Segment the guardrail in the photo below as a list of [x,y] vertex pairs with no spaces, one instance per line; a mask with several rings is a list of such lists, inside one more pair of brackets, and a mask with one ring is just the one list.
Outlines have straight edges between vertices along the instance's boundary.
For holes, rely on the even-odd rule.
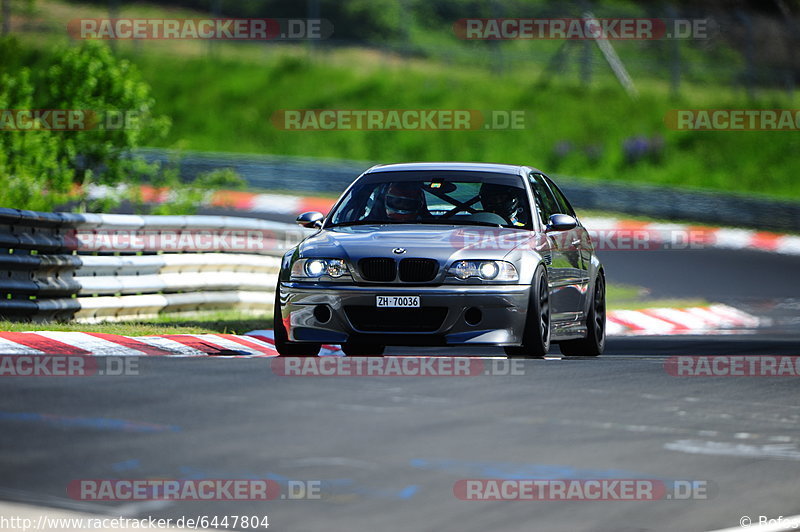
[[[800,203],[716,192],[583,179],[556,175],[558,183],[576,207],[609,211],[681,221],[688,220],[716,225],[753,228],[759,230],[800,231]],[[252,187],[267,190],[288,190],[311,193],[328,192],[339,194],[362,172],[374,163],[360,161],[265,155],[250,155],[210,152],[182,152],[178,169],[183,179],[191,180],[199,173],[221,168],[234,168]],[[175,153],[167,150],[143,149],[138,152],[148,160],[166,162],[175,159]]]
[[293,225],[248,218],[217,216],[153,216],[47,213],[0,208],[0,318],[21,321],[78,320],[88,322],[148,318],[163,313],[190,312],[221,309],[265,310],[272,307],[281,254],[311,232]]

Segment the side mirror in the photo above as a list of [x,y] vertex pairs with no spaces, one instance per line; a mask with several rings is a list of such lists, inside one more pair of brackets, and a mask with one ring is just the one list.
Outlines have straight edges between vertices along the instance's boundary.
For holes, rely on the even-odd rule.
[[309,211],[301,214],[297,217],[296,222],[299,225],[306,228],[317,229],[321,228],[323,224],[324,216],[322,213],[315,211]]
[[545,232],[564,231],[574,229],[577,225],[577,221],[574,217],[564,214],[554,214],[549,217],[549,222],[545,229]]

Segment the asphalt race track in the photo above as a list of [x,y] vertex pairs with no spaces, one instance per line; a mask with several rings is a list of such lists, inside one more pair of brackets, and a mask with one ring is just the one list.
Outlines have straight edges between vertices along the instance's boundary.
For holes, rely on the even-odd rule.
[[[759,252],[693,251],[603,252],[609,280],[647,286],[655,297],[703,297],[732,304],[773,321],[773,325],[751,334],[692,337],[630,337],[610,339],[606,354],[597,359],[524,360],[516,374],[461,377],[291,377],[275,375],[269,359],[180,359],[164,357],[140,360],[138,376],[68,378],[3,378],[0,410],[0,498],[62,508],[130,516],[269,515],[270,530],[297,531],[588,531],[711,530],[738,525],[741,517],[800,515],[800,454],[798,377],[676,377],[667,372],[668,361],[674,355],[800,355],[800,285],[797,281],[800,259]],[[86,502],[68,497],[66,487],[76,479],[230,479],[269,478],[284,486],[289,480],[318,482],[320,497],[312,500]],[[677,496],[654,501],[583,500],[573,501],[463,501],[454,496],[454,484],[463,479],[649,479],[669,485],[692,483],[705,491],[686,501]],[[441,354],[438,350],[393,348],[391,354]],[[447,354],[498,355],[498,351],[463,350]]]
[[606,267],[609,279],[613,282],[621,282],[648,287],[655,297],[691,297],[698,296],[718,300],[728,300],[738,298],[750,298],[763,299],[800,297],[800,288],[797,281],[796,273],[800,261],[797,256],[773,254],[754,250],[696,249],[698,250],[602,251],[598,253]]

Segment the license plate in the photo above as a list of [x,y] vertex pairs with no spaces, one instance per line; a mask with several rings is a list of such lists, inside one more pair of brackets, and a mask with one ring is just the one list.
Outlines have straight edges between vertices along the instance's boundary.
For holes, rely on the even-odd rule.
[[420,296],[377,296],[377,307],[382,308],[416,308],[420,307]]

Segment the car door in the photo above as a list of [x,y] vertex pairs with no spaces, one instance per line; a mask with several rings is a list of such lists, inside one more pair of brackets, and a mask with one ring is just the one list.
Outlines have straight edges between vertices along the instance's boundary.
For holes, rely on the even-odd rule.
[[[582,318],[588,284],[587,265],[581,252],[581,226],[574,229],[548,233],[547,238],[551,245],[552,259],[548,271],[551,290],[551,316],[553,321],[575,321]],[[575,214],[562,194],[545,175],[533,171],[528,177],[536,200],[542,222],[546,226],[552,214],[567,214],[571,216]]]
[[575,253],[578,260],[577,270],[574,272],[575,278],[581,287],[581,292],[584,298],[588,297],[588,289],[591,279],[591,264],[593,253],[591,238],[585,227],[580,223],[573,208],[567,199],[565,194],[560,189],[548,176],[543,177],[550,187],[559,205],[561,213],[571,215],[578,223],[577,227],[570,231],[566,240],[569,242],[570,249],[569,253]]

